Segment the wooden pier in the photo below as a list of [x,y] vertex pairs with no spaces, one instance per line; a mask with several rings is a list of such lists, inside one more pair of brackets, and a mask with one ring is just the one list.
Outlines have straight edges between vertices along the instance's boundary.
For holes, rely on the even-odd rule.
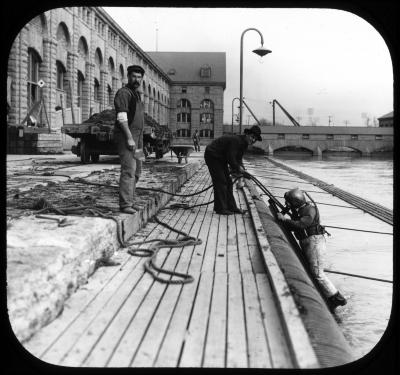
[[[247,188],[235,191],[236,199],[242,209],[249,210],[243,215],[216,215],[212,204],[191,209],[164,209],[157,216],[162,221],[203,241],[201,245],[159,250],[156,263],[164,268],[186,273],[194,276],[194,282],[185,285],[165,284],[156,281],[142,268],[146,258],[129,255],[125,249],[121,249],[112,259],[120,262],[120,266],[100,267],[85,286],[80,288],[67,302],[61,315],[24,344],[25,348],[43,361],[57,365],[79,367],[164,367],[315,368],[320,366],[304,325],[285,279],[270,249],[249,192]],[[149,223],[135,235],[131,241],[165,238],[176,239],[177,234],[156,223]],[[211,184],[207,168],[203,165],[199,172],[182,187],[181,194],[193,193]],[[176,198],[170,202],[198,204],[212,200],[212,188],[189,199]]]

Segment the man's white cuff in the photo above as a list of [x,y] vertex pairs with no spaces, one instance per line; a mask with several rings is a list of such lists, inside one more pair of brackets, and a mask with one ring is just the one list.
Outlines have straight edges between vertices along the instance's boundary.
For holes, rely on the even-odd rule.
[[119,112],[117,115],[117,120],[120,122],[124,122],[128,121],[127,114],[127,112]]

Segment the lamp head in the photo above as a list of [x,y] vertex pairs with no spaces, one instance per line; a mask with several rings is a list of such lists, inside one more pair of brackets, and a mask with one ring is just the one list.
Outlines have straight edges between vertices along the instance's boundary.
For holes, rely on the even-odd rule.
[[263,46],[260,47],[252,51],[253,52],[260,56],[261,57],[265,56],[267,54],[272,52],[272,51],[267,49]]

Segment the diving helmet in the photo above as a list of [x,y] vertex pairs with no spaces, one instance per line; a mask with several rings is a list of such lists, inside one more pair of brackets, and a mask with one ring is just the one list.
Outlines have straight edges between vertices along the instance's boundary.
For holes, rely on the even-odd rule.
[[304,193],[298,188],[296,188],[286,192],[284,195],[285,200],[294,208],[298,208],[303,205],[306,201],[306,199]]

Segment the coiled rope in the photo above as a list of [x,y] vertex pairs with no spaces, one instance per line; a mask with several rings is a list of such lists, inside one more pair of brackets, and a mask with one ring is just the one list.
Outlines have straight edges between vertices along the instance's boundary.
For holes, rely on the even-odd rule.
[[[144,263],[144,267],[147,272],[151,274],[154,279],[160,282],[168,284],[185,284],[193,282],[194,280],[193,276],[186,274],[162,268],[156,265],[155,259],[160,249],[165,247],[172,248],[201,245],[202,241],[201,239],[191,236],[184,232],[178,230],[161,221],[155,216],[152,218],[159,224],[178,234],[182,235],[183,237],[175,240],[165,239],[155,239],[136,242],[127,242],[127,246],[136,245],[142,245],[148,243],[154,243],[154,244],[146,248],[139,247],[135,249],[128,249],[128,254],[135,256],[144,257],[149,256],[150,258]],[[165,278],[160,276],[160,273],[179,278],[177,279]]]

